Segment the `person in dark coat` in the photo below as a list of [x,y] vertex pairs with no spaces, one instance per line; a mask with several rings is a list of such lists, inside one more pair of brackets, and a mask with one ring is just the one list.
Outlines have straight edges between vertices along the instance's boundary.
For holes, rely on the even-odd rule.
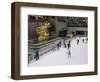
[[68,49],[70,48],[70,40],[67,45]]
[[71,57],[71,53],[69,49],[68,52],[68,58]]
[[60,46],[58,42],[57,44],[57,48],[58,50]]
[[86,44],[88,42],[88,38],[86,38]]
[[59,47],[61,47],[61,40],[59,43]]
[[39,54],[38,50],[36,50],[36,54],[34,58],[37,60],[39,59]]
[[82,40],[84,44],[84,39],[82,39]]
[[79,39],[77,39],[77,46],[79,43]]
[[63,44],[64,48],[66,48],[66,44],[64,39]]

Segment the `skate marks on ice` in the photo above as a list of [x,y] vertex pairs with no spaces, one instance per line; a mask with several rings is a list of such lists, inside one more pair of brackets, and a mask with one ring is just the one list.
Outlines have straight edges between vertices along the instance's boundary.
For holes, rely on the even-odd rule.
[[[64,48],[63,43],[60,49],[59,50],[51,51],[47,53],[42,56],[41,57],[38,61],[34,61],[34,60],[30,62],[29,67],[34,66],[51,66],[66,65],[76,65],[87,64],[88,62],[88,45],[86,39],[86,37],[79,37],[72,39],[70,43],[70,49],[66,48]],[[77,39],[79,39],[79,43],[77,45]],[[83,41],[84,38],[84,43]],[[66,45],[68,44],[67,42]]]

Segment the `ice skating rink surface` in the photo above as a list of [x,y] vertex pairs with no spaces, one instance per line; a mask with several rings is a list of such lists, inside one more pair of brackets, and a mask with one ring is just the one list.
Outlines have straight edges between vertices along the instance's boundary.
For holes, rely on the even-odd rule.
[[[28,64],[29,67],[34,66],[50,66],[65,65],[76,65],[87,64],[88,62],[88,42],[86,41],[86,37],[78,37],[71,39],[71,43],[70,41],[71,47],[70,48],[71,56],[68,56],[68,48],[64,48],[63,43],[60,49],[59,50],[51,51],[47,53],[40,57],[40,59],[36,61],[35,60],[31,61],[29,65]],[[77,39],[79,39],[79,44],[77,44]],[[67,45],[67,42],[66,43]]]

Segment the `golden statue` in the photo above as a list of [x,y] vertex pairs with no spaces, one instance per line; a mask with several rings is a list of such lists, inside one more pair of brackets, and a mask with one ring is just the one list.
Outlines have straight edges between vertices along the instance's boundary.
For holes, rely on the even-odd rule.
[[51,24],[49,23],[47,21],[45,22],[42,24],[40,24],[42,25],[36,28],[36,32],[38,36],[38,40],[39,42],[44,41],[49,39],[49,37],[48,26]]

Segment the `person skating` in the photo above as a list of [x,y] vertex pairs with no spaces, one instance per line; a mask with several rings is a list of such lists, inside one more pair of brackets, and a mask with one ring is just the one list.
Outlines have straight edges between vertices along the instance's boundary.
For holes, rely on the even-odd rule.
[[57,44],[57,48],[59,51],[60,46],[58,42]]
[[88,42],[88,38],[86,38],[86,44]]
[[61,47],[61,40],[59,43],[59,47]]
[[56,43],[54,46],[54,51],[56,51]]
[[71,56],[71,53],[69,49],[68,51],[68,58],[72,57]]
[[37,49],[36,54],[34,58],[37,60],[39,59],[39,53]]
[[66,47],[66,43],[63,43],[64,47],[65,49]]
[[70,40],[67,45],[68,49],[70,48]]
[[84,39],[82,39],[83,44],[84,43]]
[[63,40],[63,45],[65,49],[66,47],[66,43],[65,42],[67,41]]
[[67,53],[68,58],[72,57],[71,56],[71,52],[70,49],[68,49],[66,55]]
[[79,43],[79,39],[77,39],[77,46]]
[[53,44],[52,49],[53,53],[55,51],[54,46]]

